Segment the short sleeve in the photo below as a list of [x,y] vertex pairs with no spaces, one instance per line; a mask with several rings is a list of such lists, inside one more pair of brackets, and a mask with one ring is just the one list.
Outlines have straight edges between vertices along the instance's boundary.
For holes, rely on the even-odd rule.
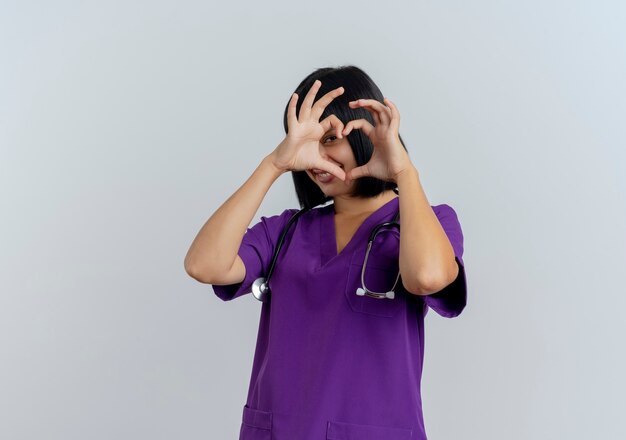
[[432,206],[435,213],[447,236],[453,248],[456,261],[459,267],[459,271],[455,280],[440,291],[422,297],[426,305],[434,310],[441,316],[451,318],[458,316],[466,306],[467,296],[467,286],[465,270],[463,259],[463,233],[455,210],[447,204]]
[[275,247],[277,246],[280,235],[290,219],[298,210],[294,209],[286,209],[280,214],[267,217],[263,215],[258,222],[246,230],[239,248],[238,253],[243,262],[246,269],[246,274],[243,282],[227,285],[212,285],[215,294],[224,301],[229,301],[251,292],[251,286],[257,278],[267,275]]

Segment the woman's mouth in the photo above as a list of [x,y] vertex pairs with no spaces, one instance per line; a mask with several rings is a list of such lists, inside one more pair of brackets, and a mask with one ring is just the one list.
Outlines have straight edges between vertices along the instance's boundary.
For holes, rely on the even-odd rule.
[[327,172],[322,172],[324,173],[314,173],[316,180],[321,183],[328,183],[334,179],[334,175],[331,174]]
[[311,171],[318,182],[326,184],[327,183],[331,182],[335,177],[333,174],[317,169],[312,169]]

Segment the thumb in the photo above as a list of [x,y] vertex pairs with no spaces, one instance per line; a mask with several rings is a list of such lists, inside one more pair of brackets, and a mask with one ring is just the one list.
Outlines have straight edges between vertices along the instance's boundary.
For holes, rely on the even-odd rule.
[[369,175],[369,173],[367,165],[363,165],[363,166],[356,167],[352,169],[348,172],[348,179],[350,179],[350,181]]

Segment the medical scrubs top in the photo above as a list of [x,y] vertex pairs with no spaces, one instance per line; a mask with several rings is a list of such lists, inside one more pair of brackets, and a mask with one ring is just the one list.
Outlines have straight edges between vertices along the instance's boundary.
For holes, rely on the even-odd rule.
[[[466,305],[466,283],[463,259],[463,235],[456,213],[448,204],[431,206],[451,242],[459,268],[459,276],[441,291],[425,296],[414,295],[405,290],[399,278],[394,299],[381,299],[357,295],[369,234],[376,225],[393,219],[399,208],[399,198],[395,197],[371,214],[360,226],[348,244],[337,254],[333,203],[303,213],[291,226],[281,248],[270,282],[271,296],[268,302],[261,303],[260,320],[248,394],[242,413],[240,440],[422,440],[427,438],[423,420],[420,387],[424,349],[424,319],[429,307],[448,319],[459,315]],[[244,234],[238,253],[246,268],[245,279],[240,283],[228,285],[213,285],[214,292],[221,300],[227,301],[250,293],[254,280],[267,274],[281,231],[298,209],[287,209],[280,214],[262,218]],[[368,289],[378,292],[390,291],[398,274],[399,232],[395,227],[384,227],[375,239],[367,264],[365,282]]]

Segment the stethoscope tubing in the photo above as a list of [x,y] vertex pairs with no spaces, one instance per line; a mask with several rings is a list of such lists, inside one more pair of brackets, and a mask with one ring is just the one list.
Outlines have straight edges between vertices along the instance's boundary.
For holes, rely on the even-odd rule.
[[[268,301],[271,291],[269,285],[269,281],[273,273],[278,257],[282,245],[291,225],[303,214],[314,207],[305,207],[300,210],[291,217],[281,233],[279,240],[271,261],[267,277],[261,277],[256,279],[252,285],[252,293],[255,298],[262,302]],[[356,294],[360,296],[366,295],[375,298],[385,298],[394,299],[394,290],[400,277],[399,271],[394,284],[390,291],[386,292],[374,292],[367,289],[365,285],[365,271],[370,249],[379,230],[384,227],[391,226],[400,228],[399,220],[399,209],[392,221],[383,223],[376,226],[371,232],[368,239],[368,244],[364,262],[361,274],[361,283],[362,287],[357,288]]]

